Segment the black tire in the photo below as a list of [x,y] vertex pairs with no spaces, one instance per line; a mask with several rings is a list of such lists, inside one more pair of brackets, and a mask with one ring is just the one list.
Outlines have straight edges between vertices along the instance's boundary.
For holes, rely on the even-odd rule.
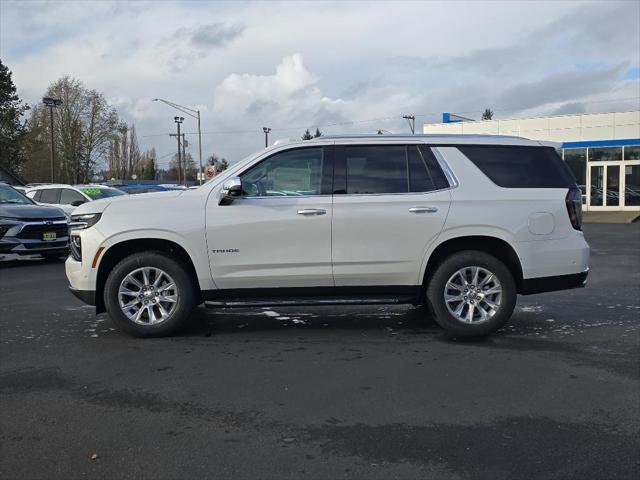
[[[131,255],[120,261],[110,273],[106,281],[104,291],[104,302],[108,315],[117,327],[133,336],[142,337],[159,337],[171,335],[180,329],[187,321],[197,303],[197,286],[187,271],[180,263],[161,252],[139,252]],[[142,325],[131,320],[125,315],[120,306],[118,298],[118,293],[121,282],[128,274],[141,267],[154,267],[162,270],[172,277],[178,292],[176,306],[165,321],[152,325]]]
[[[467,250],[452,254],[439,264],[428,283],[426,294],[430,309],[437,323],[449,333],[457,336],[472,337],[485,336],[494,332],[503,326],[510,318],[514,310],[517,298],[517,288],[512,274],[503,262],[490,254],[480,251]],[[475,323],[466,323],[459,319],[450,312],[444,298],[446,284],[452,276],[461,269],[476,266],[481,267],[496,275],[502,287],[502,296],[499,307],[493,316],[486,320]]]

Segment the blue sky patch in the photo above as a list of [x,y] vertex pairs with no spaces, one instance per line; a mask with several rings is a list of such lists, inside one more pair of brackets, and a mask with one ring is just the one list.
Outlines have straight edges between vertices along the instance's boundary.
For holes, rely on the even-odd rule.
[[638,65],[627,70],[623,75],[623,79],[626,80],[632,80],[639,79],[640,77],[640,68]]

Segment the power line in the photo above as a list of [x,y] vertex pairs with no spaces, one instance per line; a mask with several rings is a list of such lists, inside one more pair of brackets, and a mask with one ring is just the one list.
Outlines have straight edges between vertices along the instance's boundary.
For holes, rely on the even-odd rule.
[[[270,131],[276,132],[299,131],[308,128],[329,128],[333,127],[396,120],[402,120],[404,116],[398,115],[392,116],[353,120],[323,124],[310,124],[297,126],[279,127],[273,127]],[[202,135],[227,135],[264,133],[259,126],[254,129],[209,131],[201,132]],[[583,104],[612,103],[624,101],[639,100],[640,96],[602,100],[580,101]],[[495,108],[494,113],[508,112],[529,109],[534,107],[528,106],[521,106],[517,107],[509,107]],[[442,112],[438,112],[429,112],[411,115],[414,117],[440,116]],[[470,110],[468,111],[455,111],[459,114],[481,114],[485,110]],[[141,136],[141,138],[149,138],[167,136],[167,132],[160,134],[152,134]],[[183,132],[184,135],[198,135],[198,132]]]

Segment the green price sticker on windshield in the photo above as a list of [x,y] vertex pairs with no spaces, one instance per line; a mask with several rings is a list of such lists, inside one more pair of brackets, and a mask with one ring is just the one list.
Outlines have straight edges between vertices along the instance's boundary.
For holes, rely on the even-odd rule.
[[97,188],[88,188],[86,189],[82,189],[82,192],[86,194],[91,197],[97,197],[101,196],[101,190]]

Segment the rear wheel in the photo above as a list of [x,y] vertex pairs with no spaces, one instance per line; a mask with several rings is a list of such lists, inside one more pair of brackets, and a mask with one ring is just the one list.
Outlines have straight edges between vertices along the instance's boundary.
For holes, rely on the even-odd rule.
[[123,330],[133,335],[143,337],[154,337],[170,335],[178,330],[187,320],[196,304],[196,286],[189,275],[179,263],[159,252],[141,252],[129,256],[119,262],[109,275],[105,284],[104,299],[107,312],[114,323]]
[[517,291],[513,276],[505,264],[493,256],[484,252],[468,250],[455,253],[444,260],[436,269],[427,287],[427,297],[432,312],[437,323],[450,333],[461,336],[481,336],[490,334],[500,328],[510,319],[516,303]]

